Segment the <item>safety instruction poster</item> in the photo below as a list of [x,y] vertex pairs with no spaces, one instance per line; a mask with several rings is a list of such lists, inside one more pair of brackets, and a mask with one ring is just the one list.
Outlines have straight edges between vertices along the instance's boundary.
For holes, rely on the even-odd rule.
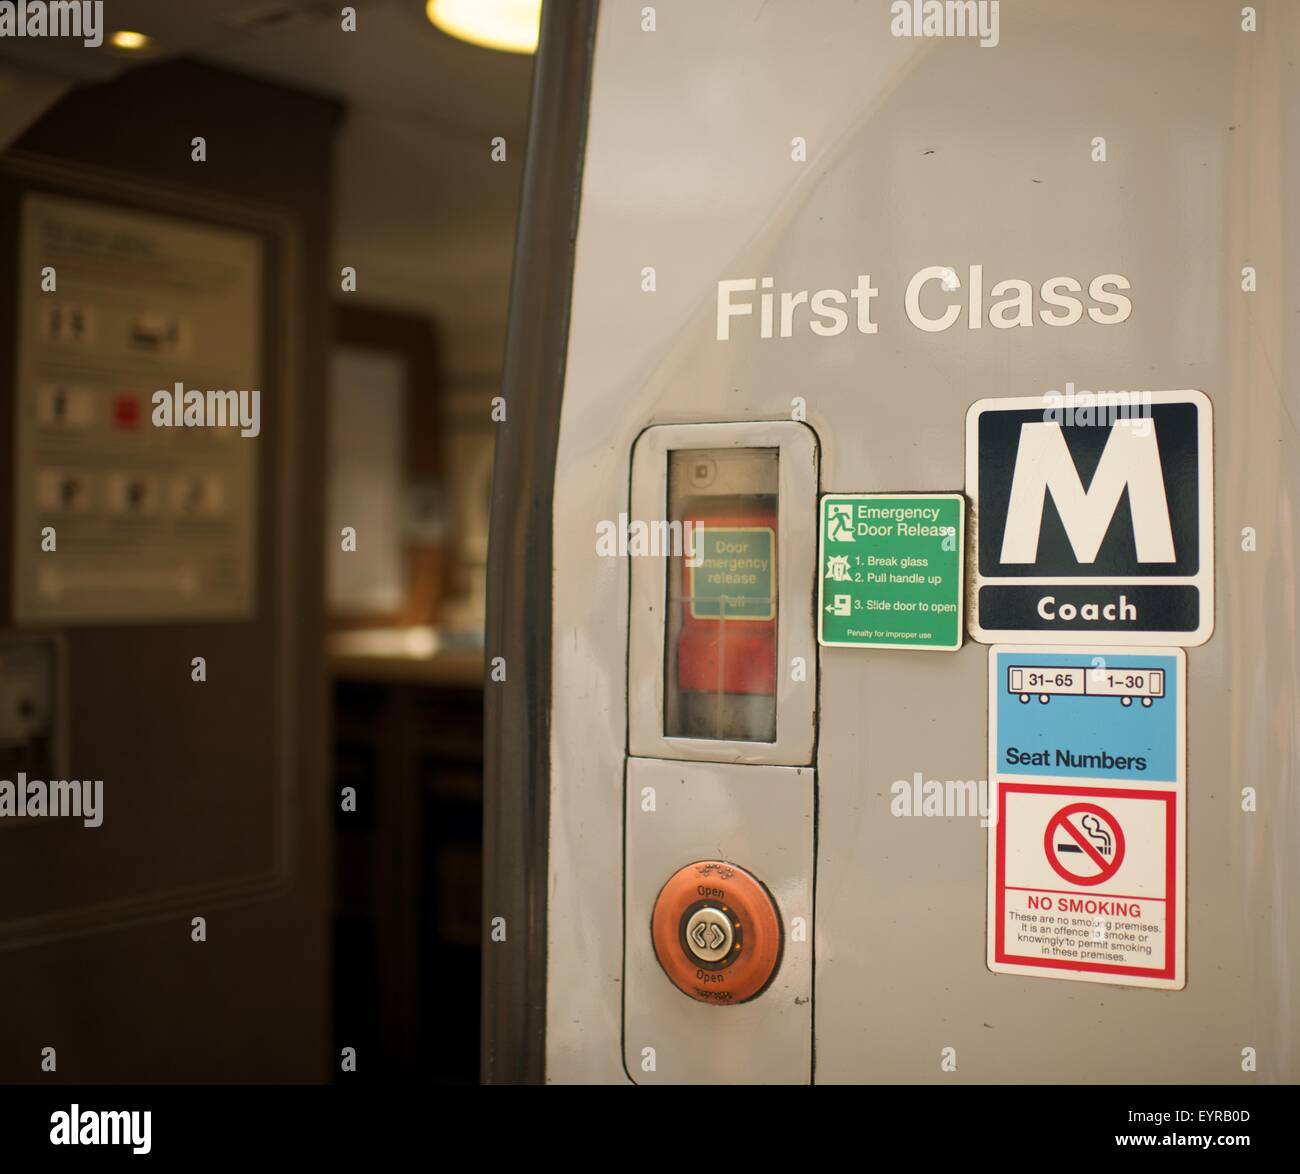
[[1182,650],[994,646],[990,656],[990,827],[988,893],[988,966],[996,972],[1171,989],[1185,985],[1185,837],[1186,805],[1185,656]]
[[[257,438],[261,431],[263,245],[254,233],[35,193],[23,201],[20,272],[33,276],[47,270],[44,287],[32,278],[21,283],[14,429],[13,609],[17,622],[47,624],[244,619],[254,611]],[[175,410],[160,415],[158,394]]]
[[822,645],[952,651],[962,644],[964,523],[965,501],[961,494],[827,494],[821,501],[819,563],[819,640]]

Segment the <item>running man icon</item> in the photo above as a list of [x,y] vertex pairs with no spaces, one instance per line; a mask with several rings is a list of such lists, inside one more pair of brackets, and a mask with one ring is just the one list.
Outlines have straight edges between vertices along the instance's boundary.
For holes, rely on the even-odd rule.
[[833,505],[828,505],[827,526],[827,538],[831,541],[846,542],[855,540],[852,517],[852,507],[847,505]]

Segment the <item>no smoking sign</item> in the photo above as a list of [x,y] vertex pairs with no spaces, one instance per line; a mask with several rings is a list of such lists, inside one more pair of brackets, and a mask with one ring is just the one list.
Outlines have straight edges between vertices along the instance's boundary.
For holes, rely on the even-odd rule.
[[997,786],[993,862],[990,880],[989,968],[998,972],[1176,989],[1185,985],[1180,801],[1177,790],[1000,781]]

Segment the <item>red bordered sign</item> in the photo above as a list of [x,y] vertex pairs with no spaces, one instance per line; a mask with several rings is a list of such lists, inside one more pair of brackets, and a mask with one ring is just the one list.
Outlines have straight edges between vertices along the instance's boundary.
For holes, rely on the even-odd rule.
[[994,971],[1177,989],[1185,984],[1180,885],[1181,815],[1178,790],[999,781],[996,790],[990,905],[989,967]]

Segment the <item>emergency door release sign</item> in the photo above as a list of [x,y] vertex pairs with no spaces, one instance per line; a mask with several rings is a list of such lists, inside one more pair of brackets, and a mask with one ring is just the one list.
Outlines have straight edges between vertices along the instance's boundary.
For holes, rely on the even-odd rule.
[[961,494],[828,494],[821,499],[819,558],[819,643],[824,646],[894,648],[945,651],[960,649],[963,634],[964,532],[965,499]]
[[989,840],[988,967],[995,972],[1180,990],[1185,985],[1185,655],[1181,649],[1131,650],[997,646],[990,651],[990,740],[993,824]]

